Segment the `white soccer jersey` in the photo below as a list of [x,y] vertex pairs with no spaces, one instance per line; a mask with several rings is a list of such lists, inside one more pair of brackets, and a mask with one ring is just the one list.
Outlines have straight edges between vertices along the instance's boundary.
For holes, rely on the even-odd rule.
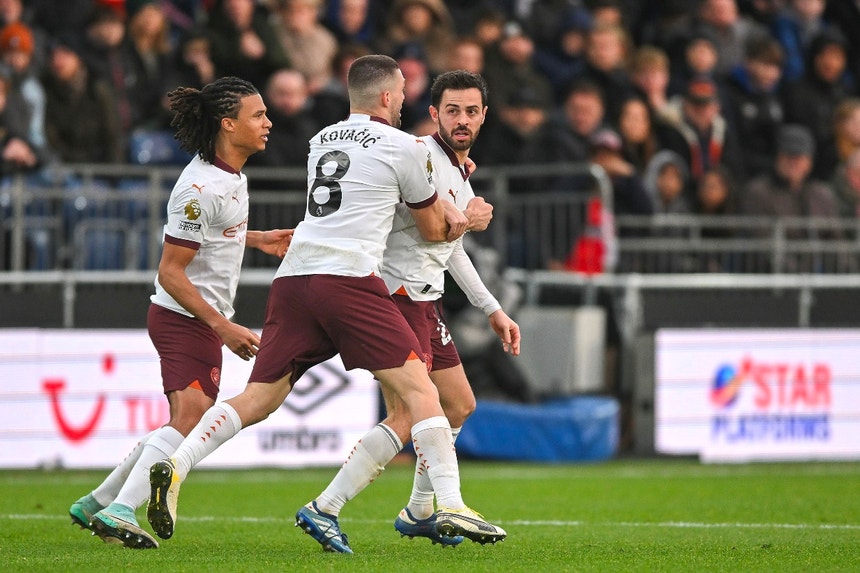
[[[382,274],[390,293],[404,294],[417,301],[435,300],[442,296],[444,289],[444,272],[450,267],[451,273],[472,304],[490,314],[501,307],[481,281],[462,245],[462,237],[452,242],[434,243],[425,241],[421,236],[408,207],[400,204],[397,208],[392,232],[389,236],[383,259]],[[475,195],[468,179],[468,173],[453,151],[438,134],[422,137],[430,151],[434,168],[434,184],[440,197],[452,201],[462,212]]]
[[[184,271],[204,300],[229,319],[234,313],[233,305],[245,248],[249,207],[247,179],[244,174],[236,172],[218,159],[215,166],[195,156],[182,172],[171,193],[167,207],[167,221],[164,227],[164,241],[199,250]],[[151,297],[151,302],[189,316],[193,316],[164,290],[156,275],[155,284],[156,293]]]
[[297,226],[288,251],[275,276],[322,274],[346,276],[366,276],[379,271],[386,240],[391,230],[395,207],[402,201],[415,206],[426,206],[436,200],[430,154],[424,142],[366,114],[352,114],[348,119],[323,129],[311,139],[308,163],[308,203],[304,220]]

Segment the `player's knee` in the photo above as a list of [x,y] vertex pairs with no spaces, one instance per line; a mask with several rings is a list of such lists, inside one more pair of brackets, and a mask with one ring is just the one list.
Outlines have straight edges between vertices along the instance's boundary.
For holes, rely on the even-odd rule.
[[476,408],[476,403],[474,399],[467,401],[461,401],[454,404],[450,404],[445,407],[445,413],[450,423],[451,427],[461,427]]

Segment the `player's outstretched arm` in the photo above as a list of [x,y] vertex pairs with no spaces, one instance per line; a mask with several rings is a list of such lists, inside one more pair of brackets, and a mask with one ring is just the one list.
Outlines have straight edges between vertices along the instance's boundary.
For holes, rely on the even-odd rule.
[[521,338],[519,325],[509,317],[503,310],[499,309],[489,316],[490,325],[502,341],[504,350],[515,356],[519,355]]
[[287,251],[291,242],[294,231],[294,229],[275,229],[267,231],[248,231],[246,237],[246,246],[252,248],[256,248],[268,254],[283,258]]
[[203,299],[198,290],[188,278],[184,271],[198,251],[193,249],[165,242],[158,270],[158,281],[169,295],[190,313],[213,329],[229,349],[242,359],[247,360],[256,355],[260,340],[259,336],[248,328],[231,322]]

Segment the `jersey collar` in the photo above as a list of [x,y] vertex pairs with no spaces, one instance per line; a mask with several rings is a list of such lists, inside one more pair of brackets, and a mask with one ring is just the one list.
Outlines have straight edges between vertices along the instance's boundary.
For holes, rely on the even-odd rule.
[[471,174],[467,165],[462,165],[459,163],[459,159],[454,151],[442,138],[437,131],[432,136],[433,138],[448,157],[452,166],[457,167],[462,176],[464,181],[468,179],[469,175]]
[[240,173],[233,168],[221,159],[216,156],[214,160],[213,165],[231,174],[239,175]]

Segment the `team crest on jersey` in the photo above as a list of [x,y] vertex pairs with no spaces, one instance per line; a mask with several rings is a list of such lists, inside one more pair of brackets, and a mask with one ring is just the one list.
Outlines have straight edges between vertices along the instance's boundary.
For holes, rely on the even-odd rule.
[[217,367],[213,367],[210,372],[210,377],[212,381],[216,386],[220,385],[221,370]]
[[192,199],[185,205],[184,210],[185,216],[192,221],[197,220],[200,216],[202,212],[201,205],[197,199]]

